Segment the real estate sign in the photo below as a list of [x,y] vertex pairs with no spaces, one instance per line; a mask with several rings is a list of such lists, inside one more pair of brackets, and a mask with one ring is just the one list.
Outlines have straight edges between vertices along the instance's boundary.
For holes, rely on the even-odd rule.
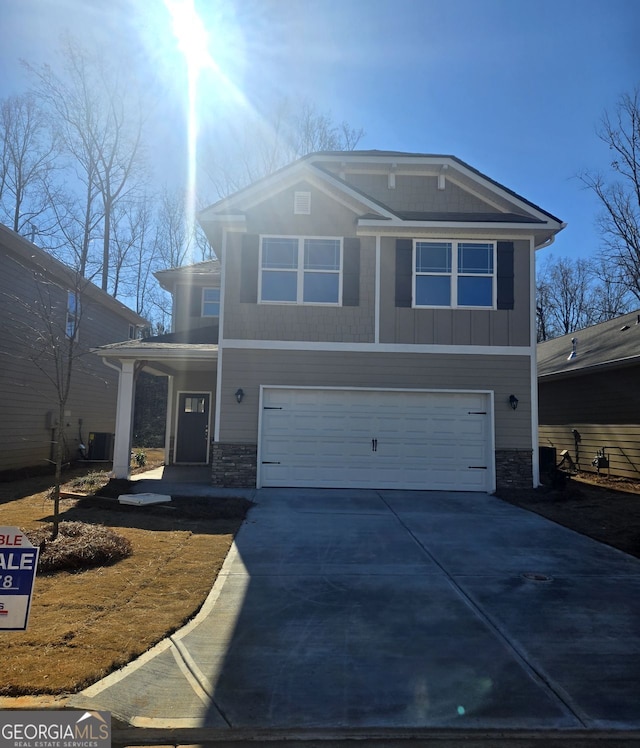
[[27,626],[33,588],[38,562],[39,549],[31,544],[19,527],[0,527],[0,629],[9,630],[25,630]]

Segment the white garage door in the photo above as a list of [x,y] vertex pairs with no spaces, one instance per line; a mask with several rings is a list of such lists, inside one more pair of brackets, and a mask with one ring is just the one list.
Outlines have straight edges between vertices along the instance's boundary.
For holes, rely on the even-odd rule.
[[330,487],[355,487],[487,491],[493,488],[493,463],[490,434],[490,398],[486,393],[264,388],[260,448],[260,483],[264,486]]

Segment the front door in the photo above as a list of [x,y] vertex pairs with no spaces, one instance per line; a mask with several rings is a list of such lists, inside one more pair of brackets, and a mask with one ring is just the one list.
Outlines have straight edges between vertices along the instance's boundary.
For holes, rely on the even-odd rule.
[[183,393],[179,393],[175,463],[206,463],[208,454],[209,405],[210,397],[209,393]]

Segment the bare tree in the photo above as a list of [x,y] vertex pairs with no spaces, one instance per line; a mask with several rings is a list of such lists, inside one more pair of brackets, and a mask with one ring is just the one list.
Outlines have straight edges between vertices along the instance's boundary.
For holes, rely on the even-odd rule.
[[112,50],[100,49],[90,52],[82,47],[77,40],[68,35],[63,38],[61,70],[57,73],[49,64],[36,69],[26,64],[36,82],[36,95],[49,112],[57,134],[70,160],[71,169],[84,186],[81,211],[76,210],[72,224],[84,219],[81,231],[74,234],[80,238],[80,268],[87,268],[91,235],[95,222],[95,201],[100,200],[100,224],[102,236],[101,280],[102,290],[109,291],[111,239],[117,205],[137,188],[143,162],[142,138],[146,109],[141,95],[135,88],[126,57],[119,49],[117,56]]
[[158,260],[162,269],[177,267],[195,262],[209,260],[215,258],[215,254],[198,223],[188,220],[185,196],[179,191],[170,192],[166,189],[162,194],[158,211],[158,233],[157,237],[158,249]]
[[315,151],[354,150],[364,135],[362,128],[354,128],[346,122],[336,123],[330,114],[319,111],[316,106],[307,100],[293,103],[284,99],[279,101],[270,113],[264,114],[254,112],[240,120],[235,118],[228,128],[222,127],[208,137],[213,144],[203,159],[203,169],[209,178],[218,197],[223,197],[275,171],[295,159]]
[[[50,205],[48,197],[52,190],[52,177],[59,151],[55,138],[51,136],[45,115],[32,94],[8,97],[0,103],[0,213],[4,223],[18,233],[28,236],[48,232],[51,217],[46,215]],[[37,225],[43,221],[45,225]]]
[[584,259],[554,258],[551,254],[540,269],[537,281],[538,333],[540,340],[566,334],[590,325],[599,320],[594,320],[593,290],[592,286],[593,274],[590,262]]
[[618,278],[636,298],[640,301],[640,87],[621,97],[612,115],[604,114],[598,132],[600,139],[607,144],[612,153],[611,169],[613,173],[607,177],[601,173],[585,172],[579,176],[581,180],[598,198],[603,209],[599,223],[605,246],[601,252],[601,261],[614,269]]
[[74,372],[79,366],[87,371],[94,369],[90,364],[81,361],[89,352],[88,347],[79,342],[83,315],[86,311],[84,291],[89,281],[70,270],[64,284],[53,281],[44,269],[32,271],[35,294],[30,300],[19,294],[9,295],[3,301],[9,311],[4,322],[6,331],[16,340],[16,345],[1,353],[6,356],[19,357],[38,370],[55,398],[57,412],[53,420],[53,445],[52,458],[55,468],[54,485],[52,489],[52,497],[54,504],[52,540],[57,537],[59,528],[60,492],[63,465],[67,457],[65,439],[65,413],[71,390]]

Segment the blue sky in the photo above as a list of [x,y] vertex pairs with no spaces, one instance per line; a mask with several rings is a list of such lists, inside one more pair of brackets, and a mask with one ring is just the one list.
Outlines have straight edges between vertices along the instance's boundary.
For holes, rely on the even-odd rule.
[[[620,95],[640,85],[640,4],[635,0],[362,0],[205,0],[196,3],[209,34],[209,50],[221,69],[221,75],[201,75],[200,112],[213,121],[231,119],[238,103],[231,104],[223,76],[245,105],[263,108],[279,97],[306,97],[335,118],[365,129],[366,134],[359,147],[455,155],[568,223],[567,227],[538,259],[548,256],[592,257],[600,243],[595,221],[599,206],[592,194],[582,188],[575,175],[586,169],[607,170],[610,153],[595,131],[604,110],[612,111]],[[59,34],[65,27],[88,44],[127,38],[139,47],[139,78],[153,73],[161,82],[164,109],[158,117],[154,155],[160,165],[183,150],[184,71],[170,29],[169,15],[161,0],[0,0],[0,16],[5,42],[0,49],[0,97],[23,90],[27,83],[18,58],[38,63],[54,60]]]

